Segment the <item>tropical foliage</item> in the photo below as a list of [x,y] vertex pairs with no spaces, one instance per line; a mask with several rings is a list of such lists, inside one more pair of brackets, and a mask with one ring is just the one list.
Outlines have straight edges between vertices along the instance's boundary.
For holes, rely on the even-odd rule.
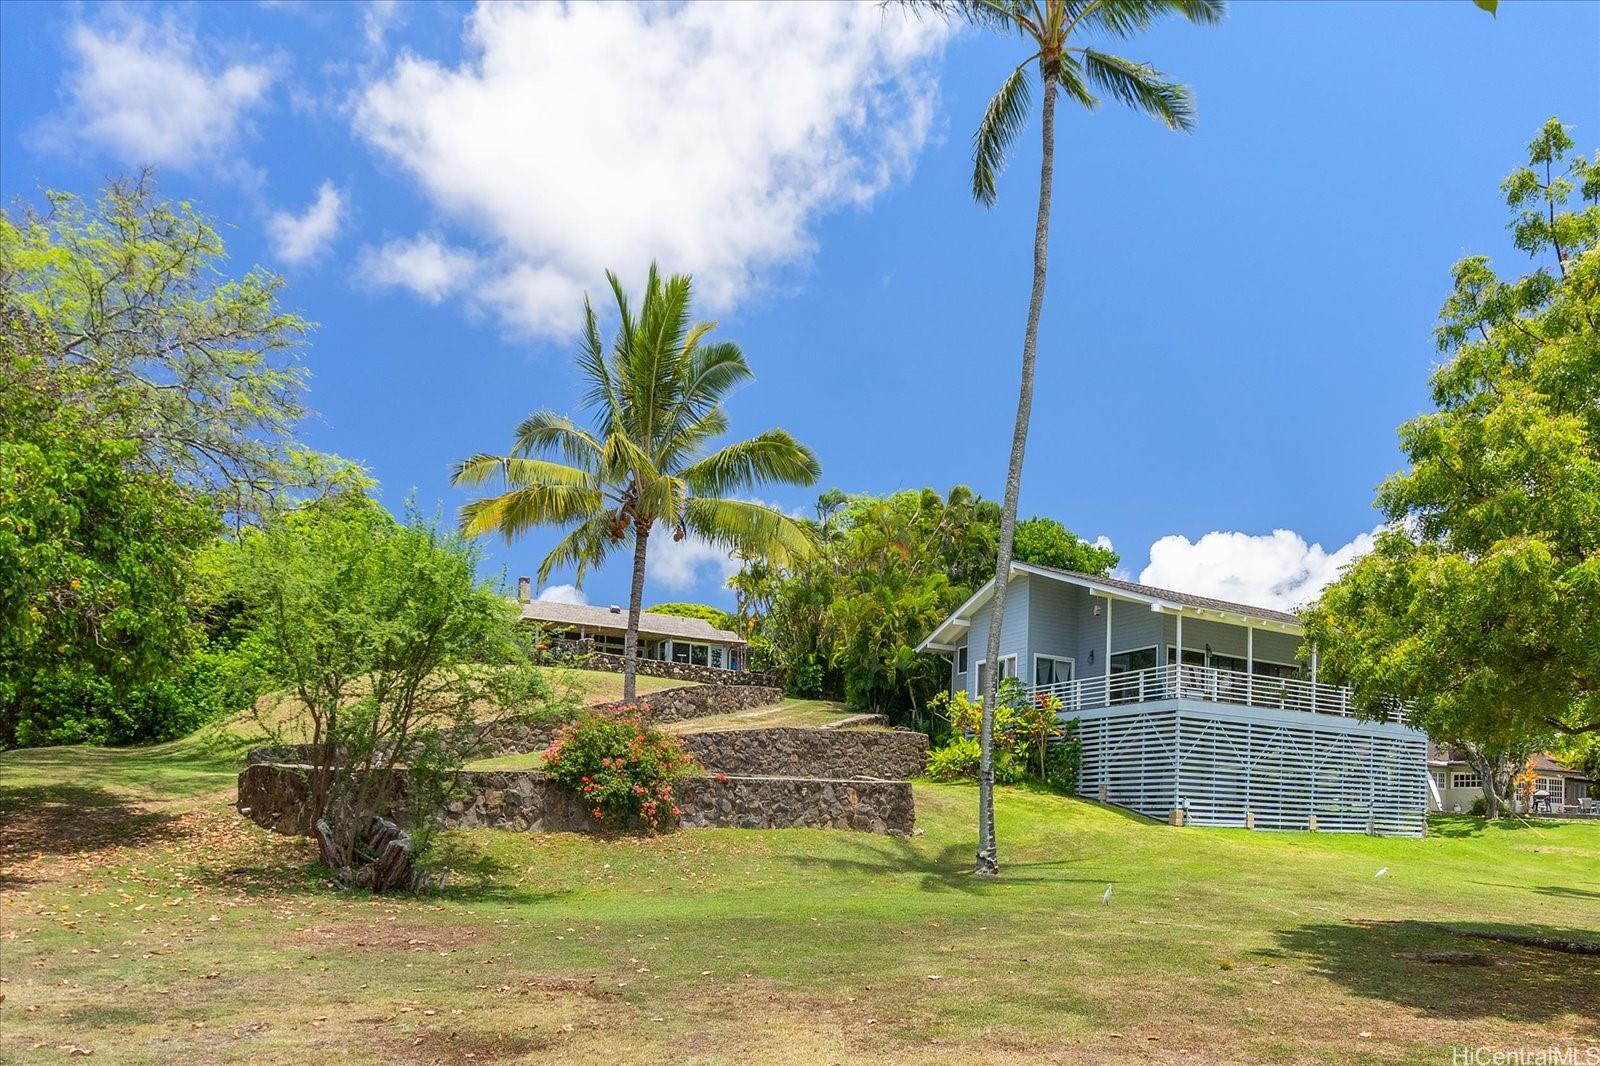
[[653,833],[671,825],[681,812],[674,802],[673,783],[698,771],[698,766],[677,738],[647,724],[642,708],[627,706],[616,710],[592,709],[559,729],[544,758],[544,774],[572,790],[594,819],[611,829],[623,829],[638,824]]
[[345,880],[359,878],[363,866],[360,843],[370,838],[375,819],[387,814],[394,798],[386,767],[406,767],[405,799],[416,859],[424,853],[438,815],[452,794],[463,763],[480,751],[484,735],[511,721],[557,719],[572,711],[553,695],[542,673],[532,665],[531,634],[519,624],[516,605],[476,577],[476,547],[414,514],[400,523],[361,492],[345,492],[321,498],[245,532],[227,562],[242,608],[239,621],[273,683],[293,694],[295,712],[285,717],[262,716],[261,723],[277,742],[308,741],[316,757],[307,778],[312,803],[323,819],[317,830],[325,862]]
[[[998,661],[1014,539],[1020,486],[1033,399],[1038,330],[1045,292],[1055,157],[1055,110],[1059,92],[1089,111],[1099,106],[1101,93],[1161,121],[1172,130],[1189,131],[1195,118],[1189,90],[1148,65],[1099,49],[1093,41],[1126,39],[1150,27],[1157,19],[1173,13],[1199,25],[1220,22],[1224,7],[1222,0],[927,0],[928,5],[1007,37],[1017,36],[1026,54],[1005,79],[987,107],[974,137],[973,197],[988,207],[998,199],[997,178],[1028,117],[1034,75],[1041,83],[1041,165],[1033,253],[1032,283],[1022,345],[1018,400],[1001,513],[990,628],[986,643],[986,661]],[[998,870],[989,764],[992,752],[992,714],[985,714],[978,734],[984,763],[980,771],[978,845],[974,871],[987,875]],[[983,695],[986,709],[996,707],[992,672]]]
[[[933,628],[992,575],[1000,508],[959,485],[942,496],[933,489],[909,490],[882,497],[827,492],[819,498],[811,526],[820,550],[816,556],[782,569],[761,561],[747,563],[729,582],[738,597],[742,621],[752,628],[752,655],[758,664],[779,668],[794,696],[842,698],[857,709],[893,714],[898,721],[927,728],[926,702],[948,684],[949,662],[914,650]],[[1118,563],[1118,556],[1108,548],[1086,543],[1053,520],[1040,518],[1020,524],[1030,530],[1027,547],[1041,551],[1039,562],[1103,575]]]
[[649,613],[703,620],[715,628],[728,631],[738,630],[738,622],[734,615],[726,611],[707,604],[686,602],[667,602],[644,608]]
[[188,207],[159,200],[150,181],[112,184],[93,208],[66,194],[48,194],[49,214],[0,215],[0,744],[119,743],[172,738],[250,701],[258,674],[217,609],[201,557],[227,526],[258,520],[289,493],[334,479],[360,482],[358,471],[293,444],[291,431],[302,414],[303,376],[294,359],[306,324],[276,306],[281,280],[258,270],[228,281],[217,270],[225,253],[215,227]]
[[730,390],[753,377],[741,350],[732,342],[711,340],[714,322],[690,324],[692,287],[687,275],[662,279],[652,265],[639,311],[635,314],[617,276],[608,274],[620,319],[609,351],[602,341],[598,318],[586,298],[578,367],[586,382],[591,429],[549,409],[536,412],[519,425],[509,456],[475,455],[457,466],[455,483],[473,486],[498,482],[505,491],[468,503],[462,510],[462,529],[472,536],[496,532],[510,539],[544,524],[568,530],[540,565],[541,584],[557,569],[573,566],[576,584],[621,546],[632,548],[632,581],[625,642],[624,700],[636,694],[637,634],[644,587],[649,537],[659,527],[676,540],[693,535],[732,552],[785,565],[812,554],[807,528],[778,510],[737,496],[771,483],[811,484],[821,472],[814,454],[783,429],[772,429],[740,442],[710,447],[729,427],[722,401]]
[[1431,379],[1436,410],[1402,425],[1399,441],[1410,465],[1381,486],[1377,502],[1392,524],[1371,552],[1329,587],[1307,617],[1307,634],[1319,646],[1324,677],[1350,685],[1363,705],[1374,711],[1396,696],[1412,702],[1415,723],[1468,754],[1483,773],[1490,810],[1507,797],[1510,777],[1528,755],[1561,738],[1600,734],[1600,440],[1600,163],[1570,153],[1574,144],[1560,123],[1551,118],[1530,146],[1528,166],[1514,171],[1503,185],[1516,246],[1540,262],[1524,277],[1503,279],[1481,255],[1458,262],[1437,332],[1438,349],[1447,357]]

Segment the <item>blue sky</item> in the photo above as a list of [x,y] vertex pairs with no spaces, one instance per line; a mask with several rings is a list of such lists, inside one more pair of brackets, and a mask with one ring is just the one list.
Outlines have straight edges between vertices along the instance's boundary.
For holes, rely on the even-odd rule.
[[[826,486],[864,492],[961,483],[998,498],[1009,441],[1037,184],[1037,120],[1026,132],[989,211],[969,198],[970,134],[1018,46],[869,7],[523,8],[282,3],[121,7],[16,3],[0,6],[0,192],[8,203],[54,187],[90,196],[104,178],[152,162],[164,195],[192,200],[223,224],[234,265],[281,271],[287,304],[314,321],[311,443],[367,463],[393,506],[409,495],[451,513],[465,498],[447,484],[451,461],[504,446],[516,421],[536,407],[576,410],[571,333],[583,290],[599,293],[607,265],[636,287],[649,260],[696,273],[705,313],[743,347],[757,377],[730,401],[734,434],[782,424],[819,452]],[[1121,48],[1194,86],[1199,128],[1183,137],[1114,107],[1061,111],[1051,267],[1022,509],[1114,543],[1131,577],[1270,604],[1301,600],[1364,543],[1374,485],[1399,466],[1395,426],[1426,408],[1434,318],[1457,258],[1486,252],[1507,272],[1527,267],[1509,242],[1498,185],[1546,117],[1560,115],[1586,151],[1600,143],[1600,4],[1505,2],[1498,18],[1452,3],[1236,4],[1217,29],[1168,23]],[[690,544],[654,556],[648,598],[730,602],[717,552]],[[488,547],[491,568],[531,574],[554,533]],[[627,575],[616,564],[585,583],[590,602],[622,601]],[[814,491],[782,488],[761,495],[790,509],[808,506]]]

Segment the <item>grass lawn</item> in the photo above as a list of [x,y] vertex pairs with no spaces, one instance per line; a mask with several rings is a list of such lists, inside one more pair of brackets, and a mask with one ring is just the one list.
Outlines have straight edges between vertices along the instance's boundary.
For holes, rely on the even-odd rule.
[[188,741],[140,751],[62,750],[0,754],[0,1059],[60,1062],[74,1046],[113,1062],[313,1061],[344,1053],[375,1061],[750,1062],[1321,1061],[1448,1063],[1451,1044],[1517,1048],[1600,1042],[1600,959],[1460,938],[1443,925],[1600,941],[1600,826],[1442,819],[1425,841],[1167,828],[1084,802],[1010,788],[999,792],[1003,877],[990,883],[969,877],[975,793],[955,786],[918,786],[919,835],[907,840],[829,831],[701,831],[625,840],[483,831],[446,834],[442,848],[456,875],[440,896],[381,900],[331,889],[318,879],[309,843],[265,834],[228,808],[234,756]]
[[830,701],[786,698],[776,705],[740,712],[685,720],[663,726],[666,730],[678,733],[797,726],[824,726],[854,716],[856,712],[852,712],[842,704]]

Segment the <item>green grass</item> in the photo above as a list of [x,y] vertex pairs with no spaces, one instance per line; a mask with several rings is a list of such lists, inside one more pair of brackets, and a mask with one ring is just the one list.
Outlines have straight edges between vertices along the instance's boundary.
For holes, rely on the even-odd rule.
[[1600,1040],[1600,965],[1586,957],[1459,938],[1444,925],[1600,940],[1600,825],[1438,819],[1428,840],[1168,828],[1093,804],[1020,789],[999,790],[1000,879],[970,877],[975,793],[962,786],[917,786],[919,835],[908,839],[823,831],[697,831],[643,840],[484,831],[444,834],[439,859],[456,871],[446,892],[429,898],[374,899],[321,884],[307,842],[271,837],[228,809],[229,759],[192,741],[134,752],[76,749],[0,754],[0,958],[5,959],[0,1031],[7,1061],[58,1061],[74,1045],[116,1062],[312,1060],[346,1053],[377,1061],[763,1062],[1260,1061],[1448,1062],[1451,1045],[1519,1048]]
[[728,714],[707,716],[668,724],[665,729],[675,732],[693,732],[801,726],[810,727],[829,725],[856,715],[842,704],[830,701],[786,698],[776,705]]

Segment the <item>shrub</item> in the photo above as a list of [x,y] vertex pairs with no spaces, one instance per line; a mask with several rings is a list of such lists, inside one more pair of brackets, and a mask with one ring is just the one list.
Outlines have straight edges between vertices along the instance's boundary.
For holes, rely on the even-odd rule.
[[[1007,678],[1001,682],[993,724],[997,782],[1003,783],[999,768],[1003,757],[1016,780],[1026,772],[1053,784],[1056,778],[1066,774],[1065,764],[1052,769],[1050,763],[1066,756],[1046,752],[1072,727],[1064,728],[1058,717],[1062,702],[1053,695],[1034,696],[1017,679]],[[930,709],[948,721],[952,738],[971,740],[973,753],[979,749],[976,739],[981,723],[982,702],[972,699],[964,690],[951,693],[941,693],[930,702]],[[1072,787],[1076,784],[1076,754],[1072,755]],[[976,780],[976,757],[974,753],[970,779]]]
[[[980,747],[976,738],[959,738],[930,753],[925,774],[933,780],[943,782],[977,782],[980,758]],[[1008,785],[1020,782],[1024,775],[1021,764],[1009,750],[997,746],[994,752],[994,775],[996,783]]]
[[1082,747],[1077,718],[1064,722],[1064,738],[1048,746],[1046,758],[1045,783],[1055,790],[1070,794],[1076,793],[1081,769]]
[[1485,798],[1479,797],[1474,802],[1471,807],[1469,812],[1472,816],[1483,817],[1487,815],[1487,806]]
[[676,738],[646,724],[640,708],[626,707],[615,711],[591,710],[559,730],[545,756],[544,771],[548,777],[574,790],[588,807],[593,818],[612,829],[639,824],[655,833],[681,813],[673,802],[672,782],[694,773],[698,766]]

